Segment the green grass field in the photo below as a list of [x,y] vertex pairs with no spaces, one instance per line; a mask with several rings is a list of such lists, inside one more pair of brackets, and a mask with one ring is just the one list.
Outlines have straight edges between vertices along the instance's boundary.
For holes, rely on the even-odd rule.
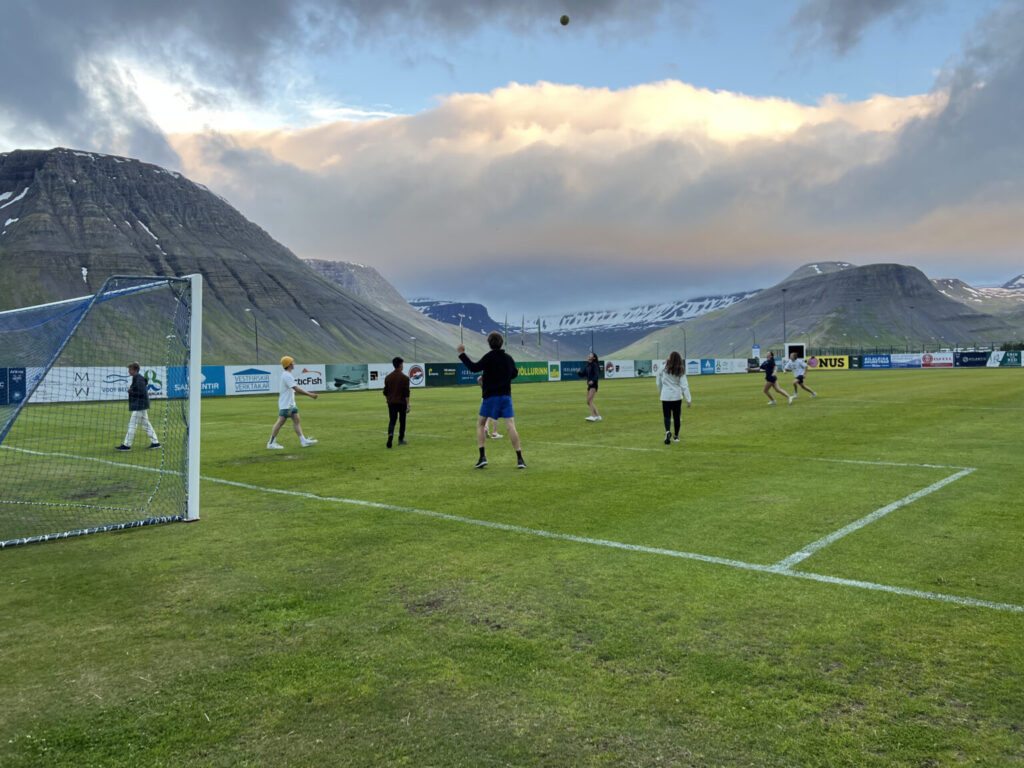
[[301,450],[293,432],[282,430],[285,452],[264,449],[277,400],[262,397],[207,400],[203,402],[203,520],[1,550],[3,620],[0,631],[0,766],[920,766],[1024,764],[1024,371],[1004,370],[822,373],[809,378],[822,397],[766,408],[759,376],[694,377],[681,443],[666,446],[655,386],[651,380],[606,381],[599,392],[602,423],[585,423],[584,389],[577,383],[519,385],[513,392],[528,470],[518,472],[508,438],[488,441],[489,467],[474,470],[476,388],[414,390],[407,447],[384,450],[385,407],[380,393],[345,393],[298,401],[306,431],[321,443]]

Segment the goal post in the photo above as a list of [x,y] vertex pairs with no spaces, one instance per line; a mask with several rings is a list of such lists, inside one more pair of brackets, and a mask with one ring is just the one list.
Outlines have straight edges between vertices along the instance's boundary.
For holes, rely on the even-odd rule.
[[[0,312],[0,548],[94,532],[199,518],[200,401],[202,390],[202,276],[181,277],[112,275],[94,295]],[[138,378],[133,378],[133,364],[138,364]]]

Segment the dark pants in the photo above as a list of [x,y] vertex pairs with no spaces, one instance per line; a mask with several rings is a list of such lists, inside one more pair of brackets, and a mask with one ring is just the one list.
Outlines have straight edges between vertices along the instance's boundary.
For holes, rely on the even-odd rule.
[[403,440],[405,435],[406,425],[406,415],[407,406],[403,403],[388,403],[389,416],[388,433],[389,442],[394,434],[394,430],[396,419],[399,423],[399,440]]
[[674,421],[674,433],[677,437],[680,430],[681,412],[682,400],[677,401],[662,401],[664,424],[666,431],[670,431],[670,416]]

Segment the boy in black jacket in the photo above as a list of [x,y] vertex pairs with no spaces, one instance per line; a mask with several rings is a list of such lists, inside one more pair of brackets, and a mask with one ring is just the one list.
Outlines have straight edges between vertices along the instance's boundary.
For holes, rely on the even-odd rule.
[[504,341],[502,334],[494,331],[486,337],[491,350],[477,362],[472,361],[465,353],[465,345],[458,345],[457,350],[460,359],[471,372],[482,372],[482,391],[483,397],[477,423],[477,433],[479,452],[479,458],[475,468],[484,468],[488,463],[485,455],[486,429],[487,419],[505,418],[507,430],[513,447],[517,455],[517,468],[523,469],[527,468],[520,449],[520,439],[514,423],[514,414],[511,395],[511,381],[519,375],[514,360],[501,348]]
[[151,440],[150,449],[155,449],[161,447],[156,433],[148,418],[147,412],[150,406],[147,380],[140,374],[140,366],[138,362],[133,362],[128,365],[128,371],[131,376],[131,381],[128,391],[128,402],[130,417],[127,433],[123,443],[114,450],[127,451],[131,448],[137,428],[141,425]]

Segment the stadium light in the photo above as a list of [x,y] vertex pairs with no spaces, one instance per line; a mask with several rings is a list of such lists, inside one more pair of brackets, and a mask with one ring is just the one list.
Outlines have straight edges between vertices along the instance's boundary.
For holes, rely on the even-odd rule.
[[783,351],[785,354],[787,336],[786,319],[786,296],[787,288],[781,288],[782,296],[783,318],[784,329],[783,332]]

